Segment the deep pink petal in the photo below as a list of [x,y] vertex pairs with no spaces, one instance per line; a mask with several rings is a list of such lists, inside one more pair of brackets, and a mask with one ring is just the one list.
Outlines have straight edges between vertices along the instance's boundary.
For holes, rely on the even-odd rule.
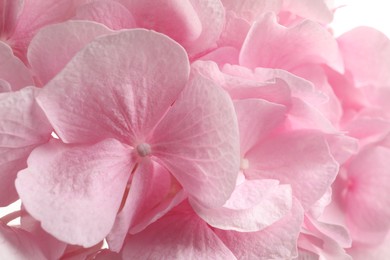
[[22,9],[24,4],[24,0],[15,1],[1,0],[0,1],[0,12],[2,15],[0,19],[0,35],[4,39],[8,38],[9,35],[12,35],[13,30],[17,22],[18,17]]
[[342,35],[337,39],[345,62],[346,70],[350,71],[357,86],[363,86],[369,84],[373,84],[379,86],[390,86],[390,76],[387,69],[390,67],[390,42],[389,38],[381,32],[369,27],[358,27]]
[[338,171],[338,164],[329,153],[329,149],[324,136],[320,133],[313,131],[294,131],[287,134],[281,135],[263,142],[246,154],[249,162],[249,169],[244,173],[252,178],[265,178],[278,179],[282,183],[290,184],[292,186],[293,194],[299,201],[305,210],[309,209],[311,205],[323,196],[334,180]]
[[6,225],[0,222],[0,259],[24,260],[27,259],[46,259],[39,245],[37,240],[34,236],[23,230],[18,228],[13,228]]
[[205,78],[199,76],[192,79],[173,106],[156,128],[151,141],[152,147],[152,152],[161,162],[177,179],[191,198],[196,200],[206,207],[215,207],[222,206],[230,196],[234,188],[239,169],[239,137],[237,120],[231,99],[221,88]]
[[47,26],[38,32],[32,40],[29,46],[27,57],[30,64],[41,85],[44,85],[60,72],[76,53],[82,49],[86,45],[97,37],[102,35],[114,33],[103,25],[87,21],[68,21],[66,22]]
[[243,232],[253,232],[261,230],[270,226],[274,223],[283,218],[291,210],[292,204],[292,199],[291,188],[287,185],[278,185],[278,181],[272,180],[249,180],[237,186],[228,201],[221,208],[209,209],[203,207],[195,202],[191,203],[196,213],[205,221],[210,225],[216,228],[224,230],[233,230]]
[[129,235],[127,240],[124,246],[122,255],[124,259],[160,259],[162,256],[167,259],[185,259],[189,258],[196,259],[236,259],[230,251],[214,233],[211,228],[194,213],[189,207],[180,206],[156,222],[152,224],[142,232],[135,235]]
[[102,0],[97,0],[81,6],[76,10],[76,14],[72,19],[83,20],[88,20],[97,22],[101,23],[114,30],[135,28],[135,22],[133,17],[129,10],[118,2],[114,1]]
[[65,142],[70,143],[74,142],[83,143],[98,141],[108,137],[114,137],[122,142],[134,145],[146,137],[165,113],[168,108],[176,99],[184,87],[188,78],[189,68],[187,56],[182,47],[167,37],[156,32],[141,30],[128,30],[112,35],[101,37],[91,43],[76,55],[56,77],[48,83],[38,98],[38,102],[45,112],[60,138]]
[[297,239],[303,220],[303,209],[295,199],[291,211],[282,219],[265,229],[257,232],[239,232],[233,231],[215,230],[216,233],[238,259],[293,259],[297,254]]
[[275,68],[290,70],[298,66],[305,64],[326,64],[339,71],[343,71],[343,65],[336,41],[330,33],[324,28],[318,24],[307,20],[291,28],[287,28],[277,24],[275,15],[269,13],[263,16],[252,27],[243,45],[240,55],[240,65],[246,66],[250,68],[260,67]]
[[14,201],[18,198],[14,184],[17,172],[27,166],[26,161],[30,153],[35,147],[48,141],[49,140],[52,129],[40,108],[35,104],[35,97],[38,93],[38,89],[32,87],[28,87],[16,92],[0,93],[0,188],[0,206],[5,206]]
[[92,146],[73,146],[63,144],[56,140],[34,150],[28,160],[28,168],[19,172],[16,182],[16,188],[27,211],[36,219],[40,221],[43,229],[57,238],[68,243],[81,245],[85,247],[93,246],[102,240],[108,234],[112,227],[132,168],[131,153],[131,148],[113,139],[107,139]]
[[27,86],[35,85],[33,83],[32,77],[30,72],[20,59],[15,56],[14,55],[11,48],[4,43],[0,41],[0,79],[7,81],[10,85],[11,89],[15,91]]
[[285,119],[286,107],[284,106],[258,99],[244,99],[246,100],[235,101],[234,104],[237,115],[240,135],[240,143],[241,155],[243,156],[255,145],[263,139],[276,127]]
[[145,158],[138,166],[133,175],[129,190],[123,209],[119,212],[112,230],[107,239],[110,249],[119,252],[122,247],[126,236],[130,229],[136,228],[137,233],[162,216],[171,209],[179,204],[185,197],[183,192],[180,192],[181,188],[176,186],[169,172],[155,162]]

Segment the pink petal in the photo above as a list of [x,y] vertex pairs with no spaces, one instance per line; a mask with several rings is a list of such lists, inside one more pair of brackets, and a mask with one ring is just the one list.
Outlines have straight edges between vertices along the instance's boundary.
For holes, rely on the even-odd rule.
[[261,230],[268,227],[282,218],[290,211],[292,204],[292,199],[291,188],[287,185],[278,185],[278,181],[272,180],[250,180],[238,185],[227,202],[221,208],[207,209],[195,202],[191,203],[194,210],[198,215],[210,225],[216,228],[226,230],[233,230],[243,232],[253,232]]
[[390,76],[387,69],[390,67],[390,40],[382,33],[372,28],[366,27],[358,27],[342,35],[337,39],[344,59],[346,70],[350,71],[357,85],[360,86],[371,84],[379,86],[386,86],[390,85]]
[[0,222],[0,259],[20,260],[33,259],[46,259],[35,237],[27,232],[21,229],[15,228],[10,227]]
[[285,119],[286,107],[278,104],[272,103],[259,99],[244,99],[246,100],[235,101],[234,104],[237,115],[239,127],[241,156],[244,156],[250,149],[264,138]]
[[185,259],[190,257],[193,259],[236,259],[230,251],[213,232],[209,226],[194,214],[190,207],[181,205],[140,233],[133,235],[129,235],[122,252],[123,259],[160,259],[162,256],[167,259]]
[[111,137],[133,145],[147,136],[181,92],[188,78],[189,66],[185,51],[177,43],[165,36],[155,32],[141,29],[124,31],[113,35],[101,37],[89,44],[73,58],[61,72],[51,81],[47,85],[38,98],[38,102],[42,107],[60,138],[65,142],[70,143],[74,142],[83,143],[93,142]]
[[283,2],[282,0],[269,1],[267,0],[245,0],[241,1],[229,0],[221,0],[225,8],[232,11],[242,18],[246,20],[251,23],[260,15],[268,12],[272,12],[277,13],[281,9]]
[[336,41],[330,33],[324,28],[316,23],[309,21],[305,21],[291,28],[287,28],[277,24],[275,15],[271,14],[266,14],[253,25],[243,45],[240,55],[240,65],[246,66],[250,68],[260,67],[275,68],[290,70],[298,66],[305,64],[326,64],[338,71],[343,71],[343,65]]
[[249,162],[249,169],[244,173],[252,178],[265,178],[278,179],[282,183],[290,184],[292,186],[293,194],[299,201],[305,210],[309,209],[315,202],[323,196],[334,180],[338,171],[338,165],[331,155],[324,136],[318,132],[305,130],[307,131],[294,131],[263,142],[247,153],[247,158]]
[[0,79],[0,93],[9,92],[11,91],[11,87],[9,83],[7,81]]
[[311,218],[306,216],[305,221],[306,225],[309,227],[312,232],[315,232],[319,235],[332,239],[339,245],[344,248],[349,248],[352,244],[352,240],[347,229],[343,226],[329,223],[322,222]]
[[384,239],[390,227],[390,197],[388,196],[390,177],[388,170],[388,164],[390,156],[390,149],[379,147],[368,148],[361,152],[353,160],[349,166],[348,175],[349,185],[346,190],[347,191],[345,204],[347,217],[347,223],[352,235],[353,239],[360,242],[371,244],[377,243]]
[[[41,85],[44,85],[60,72],[76,53],[82,49],[86,45],[97,37],[102,35],[114,33],[103,25],[87,21],[68,21],[66,22],[47,26],[37,33],[30,43],[27,56],[30,64],[34,72],[39,79]],[[53,55],[54,52],[57,55]]]
[[320,23],[325,24],[329,24],[333,18],[333,14],[329,8],[326,4],[324,0],[285,0],[283,9],[301,17]]
[[132,15],[126,7],[115,1],[97,0],[81,6],[77,9],[75,17],[72,19],[83,20],[88,20],[97,22],[101,23],[114,30],[125,29],[129,29],[135,27],[135,23],[134,19]]
[[37,241],[37,244],[41,245],[42,252],[46,257],[48,259],[59,259],[63,255],[66,248],[67,244],[55,238],[43,230],[39,222],[33,218],[22,208],[22,214],[20,220],[20,224],[22,229],[28,232],[34,236]]
[[[231,11],[226,12],[225,24],[224,28],[218,40],[218,46],[232,46],[240,50],[248,32],[250,28],[250,23],[245,19],[238,16],[235,12]],[[229,63],[232,64],[238,64],[238,60],[236,63]]]
[[137,25],[144,28],[152,29],[167,35],[176,41],[182,44],[196,40],[200,35],[202,31],[202,24],[195,9],[189,0],[136,0],[132,1],[122,1],[129,9],[134,16]]
[[258,79],[258,75],[253,73],[253,71],[247,68],[239,66],[226,64],[223,67],[221,72],[216,63],[209,61],[197,61],[192,64],[192,69],[191,73],[195,75],[198,74],[210,79],[224,88],[230,95],[233,100],[253,98],[264,99],[271,102],[283,104],[288,104],[291,97],[291,92],[288,85],[285,81],[270,75],[269,72],[264,79],[262,74]]
[[[171,209],[179,204],[184,198],[184,196],[178,196],[183,199],[177,201],[175,187],[172,183],[171,176],[165,169],[156,163],[150,160],[144,159],[138,166],[133,175],[132,180],[126,200],[122,210],[119,213],[116,219],[113,229],[107,239],[110,249],[114,251],[119,252],[122,247],[126,236],[129,231],[130,227],[138,226],[144,226],[141,230],[137,227],[137,231],[139,232],[148,225],[155,221]],[[183,194],[181,191],[179,195]]]
[[293,130],[310,129],[314,129],[319,130],[326,133],[334,134],[339,133],[339,130],[335,128],[335,126],[317,109],[313,106],[302,100],[298,98],[292,98],[292,104],[290,109],[288,112],[288,116],[287,120],[289,128]]
[[225,22],[225,11],[223,6],[220,0],[210,0],[206,1],[202,0],[190,0],[193,7],[198,16],[201,23],[201,34],[193,41],[189,43],[183,43],[183,45],[186,49],[191,57],[196,57],[196,54],[198,54],[216,47],[217,40],[218,40],[223,30]]
[[25,0],[24,3],[23,9],[18,17],[17,23],[9,40],[15,52],[24,60],[27,49],[30,41],[36,32],[43,27],[47,25],[64,21],[69,18],[70,18],[74,11],[77,1],[61,0],[37,0],[33,1],[29,0]]
[[230,196],[234,188],[239,169],[239,137],[237,120],[232,102],[226,93],[212,82],[199,76],[194,78],[182,93],[171,109],[156,128],[151,142],[153,153],[161,162],[177,179],[191,198],[196,200],[206,207],[215,207],[222,206]]
[[20,59],[15,56],[14,55],[11,48],[4,43],[0,41],[0,78],[8,82],[11,88],[15,91],[24,88],[22,87],[30,86],[34,85],[30,72]]
[[289,214],[288,214],[282,219],[265,229],[257,232],[239,232],[233,231],[215,230],[216,233],[228,248],[233,252],[237,259],[293,259],[297,254],[297,240],[303,219],[303,212],[302,208],[296,200],[294,200],[293,206]]
[[8,37],[12,32],[17,22],[18,17],[22,9],[24,4],[24,0],[15,1],[1,0],[0,1],[0,14],[1,12],[2,16],[0,19],[0,35],[3,39]]
[[65,145],[56,140],[34,150],[28,159],[28,168],[19,172],[16,182],[16,188],[27,211],[36,219],[40,221],[43,229],[57,238],[68,243],[81,245],[85,247],[93,246],[102,240],[108,234],[112,227],[132,168],[131,153],[131,148],[113,139],[107,139],[92,146],[77,146]]
[[0,93],[0,175],[0,206],[5,206],[15,201],[18,197],[14,185],[17,172],[27,166],[26,161],[30,153],[35,147],[48,141],[52,130],[41,110],[35,103],[35,99],[38,89],[32,87],[28,87],[16,92]]

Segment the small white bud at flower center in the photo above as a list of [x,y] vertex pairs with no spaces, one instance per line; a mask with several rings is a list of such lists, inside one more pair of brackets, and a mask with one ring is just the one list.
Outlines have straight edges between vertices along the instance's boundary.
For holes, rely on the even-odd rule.
[[139,156],[142,157],[143,157],[147,156],[151,154],[151,148],[149,144],[145,143],[140,143],[142,144],[137,145],[136,149]]

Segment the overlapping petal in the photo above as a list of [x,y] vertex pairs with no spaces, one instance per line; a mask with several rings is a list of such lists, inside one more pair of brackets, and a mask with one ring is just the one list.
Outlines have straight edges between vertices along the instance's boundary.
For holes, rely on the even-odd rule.
[[36,103],[35,98],[39,90],[33,87],[29,87],[19,91],[13,92],[0,93],[0,175],[0,205],[5,206],[18,199],[14,184],[17,172],[26,167],[27,158],[32,150],[39,145],[44,143],[49,140],[52,129],[43,113]]
[[88,146],[81,146],[67,145],[55,140],[34,150],[28,160],[28,167],[19,172],[16,182],[18,193],[27,211],[35,218],[40,221],[43,229],[63,241],[73,244],[77,244],[87,247],[97,244],[110,232],[121,203],[122,197],[134,163],[131,159],[131,148],[113,139],[107,139],[94,145]]
[[153,153],[170,172],[174,175],[191,197],[207,207],[215,207],[222,206],[230,196],[234,189],[239,167],[239,137],[237,120],[235,114],[233,104],[229,96],[218,86],[201,76],[197,76],[192,80],[172,107],[156,128],[151,139]]
[[[111,34],[114,32],[102,25],[87,21],[68,21],[66,22],[47,26],[38,32],[32,40],[29,46],[27,57],[36,77],[38,78],[40,84],[44,85],[60,72],[73,57],[79,51],[86,45],[97,37],[102,35]],[[52,54],[56,52],[56,56]]]
[[99,38],[80,51],[53,80],[49,82],[37,99],[60,138],[66,143],[83,143],[94,142],[109,137],[115,138],[125,143],[134,144],[143,140],[152,130],[183,89],[187,81],[189,68],[188,60],[185,52],[179,45],[167,37],[155,32],[139,29],[125,31],[112,35]]

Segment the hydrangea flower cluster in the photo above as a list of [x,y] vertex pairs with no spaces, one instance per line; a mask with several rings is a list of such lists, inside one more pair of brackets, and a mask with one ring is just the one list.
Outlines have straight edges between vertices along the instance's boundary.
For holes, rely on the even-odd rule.
[[[327,0],[8,0],[0,0],[0,207],[6,207],[20,198],[22,209],[0,218],[0,259],[226,259],[331,259],[388,259],[390,255],[390,90],[390,40],[374,28],[360,27],[335,38],[328,27],[335,9]],[[9,225],[10,221],[19,217],[20,226]],[[109,248],[102,248],[104,240]]]

